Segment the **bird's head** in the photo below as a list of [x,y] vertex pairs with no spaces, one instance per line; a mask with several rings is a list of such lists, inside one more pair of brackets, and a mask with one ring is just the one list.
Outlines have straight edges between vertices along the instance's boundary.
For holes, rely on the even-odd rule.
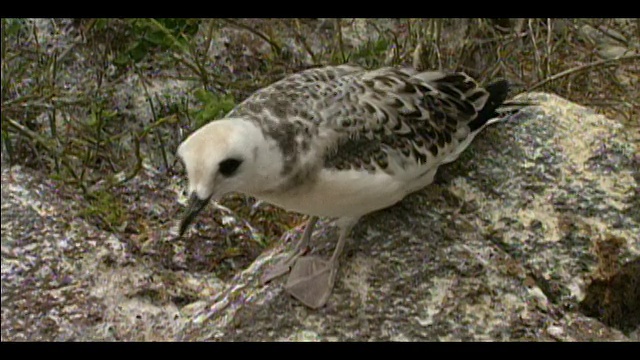
[[262,136],[255,127],[245,121],[232,119],[225,119],[212,122],[202,127],[189,136],[178,148],[177,155],[185,166],[188,178],[189,203],[180,223],[179,232],[181,237],[197,215],[211,200],[215,200],[230,192],[242,192],[250,189],[256,178],[256,163],[260,154],[257,139]]

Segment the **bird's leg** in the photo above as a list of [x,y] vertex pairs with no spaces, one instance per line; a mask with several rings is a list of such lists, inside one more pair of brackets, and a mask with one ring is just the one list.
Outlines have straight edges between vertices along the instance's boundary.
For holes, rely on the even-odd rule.
[[339,265],[338,259],[346,243],[346,239],[354,225],[358,222],[358,218],[341,218],[338,223],[340,230],[339,238],[335,249],[332,256],[328,261],[315,256],[302,256],[296,261],[286,284],[285,289],[287,292],[307,306],[314,309],[319,308],[325,305],[332,291]]
[[313,230],[318,220],[318,216],[311,216],[306,225],[305,230],[301,238],[296,245],[294,251],[287,258],[271,267],[270,266],[260,280],[263,284],[285,274],[289,273],[294,262],[301,256],[307,252]]

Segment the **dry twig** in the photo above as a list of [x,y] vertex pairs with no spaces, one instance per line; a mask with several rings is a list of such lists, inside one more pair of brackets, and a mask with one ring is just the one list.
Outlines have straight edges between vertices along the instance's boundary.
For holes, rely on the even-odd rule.
[[526,91],[532,91],[541,87],[548,83],[559,79],[569,75],[578,73],[589,69],[594,67],[601,66],[605,66],[629,60],[640,60],[640,54],[633,54],[610,59],[600,60],[568,69],[566,70],[548,77],[541,81],[529,87]]

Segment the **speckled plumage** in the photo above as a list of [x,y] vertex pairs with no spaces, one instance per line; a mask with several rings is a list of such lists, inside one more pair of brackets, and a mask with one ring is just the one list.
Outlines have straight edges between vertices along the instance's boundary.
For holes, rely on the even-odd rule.
[[[267,135],[277,139],[285,160],[282,176],[295,176],[296,169],[316,166],[308,162],[321,162],[324,168],[341,170],[350,169],[394,173],[394,167],[390,167],[390,161],[394,161],[401,169],[428,164],[436,165],[457,149],[458,145],[484,124],[489,118],[479,119],[478,115],[490,94],[464,73],[418,72],[412,69],[391,67],[368,71],[358,67],[344,65],[340,66],[311,69],[290,76],[256,92],[229,113],[228,117],[241,117],[255,121]],[[322,132],[325,149],[314,148],[314,139]],[[321,151],[323,156],[304,161],[304,153]]]
[[[254,196],[288,210],[311,215],[308,228],[297,246],[295,255],[266,273],[265,282],[292,270],[285,289],[309,307],[316,308],[326,303],[336,276],[338,259],[350,230],[364,214],[393,205],[409,194],[431,184],[439,166],[455,160],[489,121],[498,116],[497,109],[503,104],[508,92],[507,81],[498,81],[483,88],[464,73],[420,72],[406,68],[383,68],[371,71],[352,66],[344,65],[307,70],[290,76],[256,92],[235,108],[223,119],[209,123],[191,135],[179,147],[178,154],[187,167],[191,200],[180,227],[180,234],[184,232],[194,217],[209,201],[230,192],[239,192]],[[337,217],[341,231],[334,255],[327,261],[314,256],[302,256],[310,241],[314,224],[319,216]]]

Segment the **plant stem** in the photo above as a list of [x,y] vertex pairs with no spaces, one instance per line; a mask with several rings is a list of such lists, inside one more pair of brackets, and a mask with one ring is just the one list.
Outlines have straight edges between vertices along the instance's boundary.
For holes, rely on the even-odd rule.
[[640,60],[640,54],[631,54],[633,55],[628,55],[610,59],[601,60],[582,65],[568,69],[559,73],[553,75],[533,85],[526,90],[531,91],[541,87],[550,82],[572,74],[573,74],[595,67],[600,66],[604,66],[629,60]]

